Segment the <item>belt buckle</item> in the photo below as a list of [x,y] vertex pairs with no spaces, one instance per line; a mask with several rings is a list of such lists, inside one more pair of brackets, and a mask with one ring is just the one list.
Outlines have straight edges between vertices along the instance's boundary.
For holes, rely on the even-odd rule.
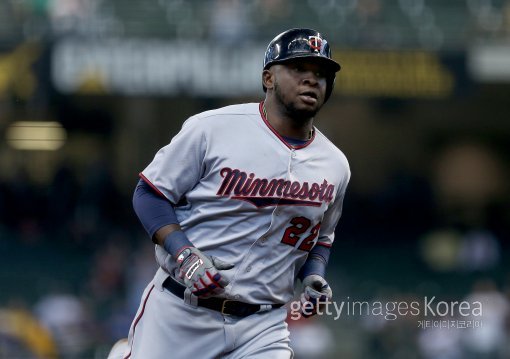
[[235,302],[234,300],[224,299],[222,305],[221,310],[221,314],[228,315],[232,315],[231,313],[227,313],[224,311],[228,308],[226,308],[226,304],[229,302]]

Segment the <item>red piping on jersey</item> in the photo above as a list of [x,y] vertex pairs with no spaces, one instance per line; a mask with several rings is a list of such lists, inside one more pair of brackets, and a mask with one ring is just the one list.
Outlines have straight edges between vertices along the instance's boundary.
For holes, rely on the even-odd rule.
[[140,178],[143,180],[154,190],[162,197],[166,199],[167,199],[165,195],[154,185],[141,173],[139,173]]
[[147,295],[143,303],[142,309],[138,316],[135,320],[133,324],[133,333],[132,338],[130,352],[123,358],[126,359],[127,359],[131,357],[132,351],[132,347],[134,342],[134,338],[136,327],[138,323],[141,319],[144,313],[147,302],[150,295],[155,286],[153,284]]
[[305,143],[301,145],[295,146],[292,145],[287,142],[274,128],[268,121],[264,112],[264,103],[262,100],[259,105],[259,110],[261,117],[270,130],[290,149],[301,149],[308,146],[311,142],[312,143],[315,137],[315,131],[312,131],[312,137]]

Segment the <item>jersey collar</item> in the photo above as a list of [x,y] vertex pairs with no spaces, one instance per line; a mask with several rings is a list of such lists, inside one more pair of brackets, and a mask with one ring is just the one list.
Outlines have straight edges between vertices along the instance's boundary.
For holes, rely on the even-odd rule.
[[288,148],[292,150],[293,148],[294,150],[301,149],[306,147],[311,143],[312,143],[315,137],[316,132],[314,128],[314,130],[311,137],[308,141],[303,144],[295,146],[285,140],[285,138],[278,133],[275,128],[271,125],[267,119],[264,107],[264,101],[263,101],[259,103],[259,111],[262,119],[266,125],[275,135],[279,140],[285,144]]

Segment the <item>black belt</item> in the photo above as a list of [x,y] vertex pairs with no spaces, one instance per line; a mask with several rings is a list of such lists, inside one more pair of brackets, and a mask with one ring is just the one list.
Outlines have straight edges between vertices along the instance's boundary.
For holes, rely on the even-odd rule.
[[[279,308],[283,306],[283,304],[262,305],[251,304],[233,300],[224,299],[224,298],[211,297],[206,299],[198,298],[197,305],[206,308],[217,311],[223,314],[241,317],[245,317],[260,311],[264,311]],[[163,287],[175,295],[184,300],[184,294],[186,287],[175,281],[172,277],[168,277],[163,283]]]

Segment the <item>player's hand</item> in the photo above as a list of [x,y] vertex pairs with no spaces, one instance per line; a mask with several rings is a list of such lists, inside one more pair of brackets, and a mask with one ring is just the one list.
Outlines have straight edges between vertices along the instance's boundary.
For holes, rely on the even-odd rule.
[[199,249],[192,247],[188,247],[181,251],[176,258],[179,265],[179,276],[195,296],[203,298],[222,293],[229,282],[219,272],[219,270],[228,270],[235,266],[225,262],[215,257],[208,256],[202,253]]
[[330,302],[333,296],[332,291],[326,280],[322,277],[318,275],[313,274],[303,278],[303,290],[300,297],[302,315],[307,318],[316,314],[318,309],[322,309],[325,305],[326,302]]

